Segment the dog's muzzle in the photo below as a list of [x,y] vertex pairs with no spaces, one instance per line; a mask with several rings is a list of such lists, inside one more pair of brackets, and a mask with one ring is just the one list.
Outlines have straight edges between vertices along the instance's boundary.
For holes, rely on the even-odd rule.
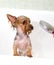
[[31,24],[27,26],[26,29],[27,33],[30,34],[33,29],[33,26]]

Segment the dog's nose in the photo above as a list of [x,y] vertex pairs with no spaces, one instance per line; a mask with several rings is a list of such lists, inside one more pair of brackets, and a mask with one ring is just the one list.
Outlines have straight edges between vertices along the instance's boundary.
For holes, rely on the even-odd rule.
[[33,26],[31,24],[31,28],[33,31]]

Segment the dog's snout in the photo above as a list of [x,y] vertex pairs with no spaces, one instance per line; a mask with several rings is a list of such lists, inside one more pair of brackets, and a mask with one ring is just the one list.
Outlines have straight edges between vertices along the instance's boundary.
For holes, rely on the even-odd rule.
[[33,31],[33,26],[32,25],[30,26]]

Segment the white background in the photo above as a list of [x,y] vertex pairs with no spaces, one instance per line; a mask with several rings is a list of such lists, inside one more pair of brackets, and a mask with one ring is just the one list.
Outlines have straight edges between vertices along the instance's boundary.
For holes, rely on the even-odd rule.
[[6,7],[4,8],[13,8],[22,9],[26,9],[39,10],[49,10],[54,11],[54,0],[13,0],[15,1],[11,0],[0,0],[0,7],[2,8]]
[[[10,14],[13,15],[17,17],[21,15],[25,15],[25,16],[28,16],[31,19],[31,23],[33,24],[34,27],[34,29],[31,34],[30,34],[31,42],[32,43],[32,52],[33,52],[33,56],[34,56],[34,58],[36,58],[36,59],[31,59],[31,61],[30,62],[28,61],[28,58],[27,61],[32,64],[34,62],[35,64],[37,60],[38,63],[37,64],[39,63],[39,60],[42,62],[43,61],[42,59],[41,60],[39,59],[38,61],[37,58],[46,58],[46,59],[50,59],[50,60],[46,60],[44,59],[44,61],[46,61],[47,62],[48,61],[48,62],[51,61],[51,59],[54,59],[54,39],[52,35],[45,31],[40,27],[39,22],[40,22],[40,20],[44,20],[44,21],[47,21],[49,23],[54,26],[54,12],[53,11],[23,10],[21,9],[21,10],[18,10],[18,9],[8,9],[7,8],[5,9],[4,7],[3,9],[0,8],[0,56],[7,59],[11,59],[9,57],[7,58],[7,56],[12,56],[13,55],[13,49],[12,46],[13,46],[13,41],[14,41],[15,33],[17,32],[12,29],[10,23],[8,21],[6,14]],[[23,56],[22,59],[26,59]],[[16,60],[13,59],[13,61],[12,62]],[[3,56],[7,55],[6,57]],[[25,64],[27,63],[25,62]],[[1,61],[3,61],[1,60]],[[5,60],[5,59],[4,59]],[[30,60],[30,59],[29,60]],[[26,61],[26,60],[25,60]],[[34,60],[34,61],[33,61]],[[8,61],[9,62],[9,61]],[[10,61],[11,62],[11,61]],[[16,61],[17,62],[17,61]],[[32,62],[33,61],[33,62]],[[53,62],[53,61],[52,61]],[[32,63],[31,62],[32,62]]]

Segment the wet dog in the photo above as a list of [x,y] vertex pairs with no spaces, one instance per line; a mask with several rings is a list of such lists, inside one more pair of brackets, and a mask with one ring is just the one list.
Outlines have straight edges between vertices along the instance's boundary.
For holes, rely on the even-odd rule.
[[32,47],[29,35],[32,31],[33,29],[33,25],[32,27],[31,22],[29,18],[25,16],[21,15],[23,16],[16,17],[12,15],[8,14],[7,13],[7,17],[9,21],[10,21],[13,28],[15,28],[17,32],[16,31],[16,35],[14,41],[13,48],[14,54],[12,55],[17,56],[25,56],[32,57]]

